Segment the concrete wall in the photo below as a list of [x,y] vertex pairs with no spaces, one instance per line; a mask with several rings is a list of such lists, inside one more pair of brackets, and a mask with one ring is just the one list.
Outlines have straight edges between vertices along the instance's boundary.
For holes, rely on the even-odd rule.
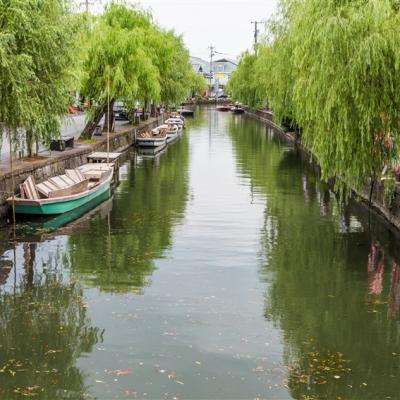
[[[94,145],[80,146],[73,149],[60,153],[55,157],[33,162],[27,162],[15,168],[13,175],[10,173],[0,175],[0,222],[4,222],[9,214],[10,208],[5,201],[9,197],[13,189],[15,193],[19,193],[19,186],[29,175],[33,175],[36,181],[40,182],[53,176],[63,174],[66,169],[73,169],[83,164],[87,163],[87,156],[94,151],[106,151],[107,147],[107,140],[105,136]],[[157,119],[153,118],[141,124],[137,127],[130,126],[126,128],[121,132],[113,133],[110,138],[110,151],[120,152],[125,150],[134,144],[135,136],[135,132],[139,132],[146,129],[150,129],[162,123],[161,117]]]

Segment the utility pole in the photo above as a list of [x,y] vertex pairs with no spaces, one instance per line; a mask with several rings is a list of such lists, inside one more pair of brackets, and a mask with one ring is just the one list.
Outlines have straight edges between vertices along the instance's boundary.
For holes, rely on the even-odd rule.
[[84,5],[85,6],[85,10],[86,14],[89,14],[89,9],[90,5],[93,5],[94,3],[94,2],[89,0],[85,0],[85,1],[80,3],[80,6]]
[[213,57],[215,54],[215,47],[211,45],[210,47],[209,45],[210,53],[210,61],[209,74],[209,78],[210,82],[209,83],[211,89],[212,73],[213,73],[212,66]]
[[258,36],[259,31],[258,27],[258,24],[262,24],[264,22],[262,21],[251,21],[251,24],[254,24],[254,47],[255,53],[257,56],[257,52]]

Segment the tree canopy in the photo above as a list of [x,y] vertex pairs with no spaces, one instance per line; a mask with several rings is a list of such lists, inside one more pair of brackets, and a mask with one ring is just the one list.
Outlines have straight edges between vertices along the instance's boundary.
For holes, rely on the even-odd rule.
[[400,39],[398,3],[392,0],[382,0],[378,2],[371,0],[286,0],[281,2],[280,12],[268,25],[268,35],[261,47],[258,56],[245,55],[232,79],[231,90],[234,97],[255,107],[260,102],[271,106],[278,121],[290,120],[293,125],[301,126],[304,142],[315,154],[321,166],[324,178],[337,177],[339,182],[344,182],[351,187],[359,188],[370,177],[374,180],[385,165],[390,165],[396,156],[395,145],[399,135],[399,123],[400,53],[398,44]]
[[21,136],[26,139],[28,153],[32,153],[32,143],[40,138],[47,141],[59,133],[60,117],[68,111],[69,97],[71,86],[71,67],[73,63],[74,35],[76,25],[70,12],[68,1],[60,0],[30,0],[22,1],[11,0],[0,2],[0,120],[12,139],[16,142],[18,131],[21,127],[26,132]]
[[6,0],[0,0],[0,117],[3,127],[0,131],[0,138],[4,128],[15,145],[25,141],[30,156],[34,142],[48,142],[59,134],[61,118],[67,114],[73,92],[77,91],[90,101],[90,123],[85,132],[89,135],[106,110],[116,100],[122,100],[132,107],[136,100],[147,104],[153,102],[178,103],[195,90],[201,91],[204,87],[204,80],[193,72],[189,60],[189,54],[181,38],[172,31],[164,30],[154,23],[150,12],[143,10],[137,5],[130,5],[122,1],[111,1],[102,15],[95,17],[89,15],[72,13],[69,0]]
[[150,13],[141,9],[136,5],[130,5],[113,1],[108,5],[104,14],[100,16],[89,38],[89,48],[84,65],[82,94],[92,100],[95,113],[91,116],[95,121],[100,119],[106,108],[108,95],[108,81],[110,76],[110,101],[111,105],[115,100],[122,100],[130,105],[135,101],[152,102],[177,103],[187,96],[193,87],[194,81],[199,86],[197,77],[194,73],[189,62],[189,54],[183,43],[182,38],[171,31],[166,31],[157,26],[153,21]]

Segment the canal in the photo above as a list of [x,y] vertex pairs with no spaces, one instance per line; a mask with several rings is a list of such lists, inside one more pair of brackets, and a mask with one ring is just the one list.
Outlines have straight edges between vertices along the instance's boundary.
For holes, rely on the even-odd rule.
[[4,228],[0,234],[0,399],[81,399],[398,399],[400,387],[400,276],[399,241],[376,219],[354,204],[342,210],[327,187],[319,181],[307,157],[258,122],[245,117],[216,112],[214,108],[200,108],[188,125],[182,138],[156,159],[143,159],[132,152],[120,170],[120,183],[111,197],[84,216],[59,229],[49,231],[52,222],[18,223],[16,248],[9,243],[10,232]]

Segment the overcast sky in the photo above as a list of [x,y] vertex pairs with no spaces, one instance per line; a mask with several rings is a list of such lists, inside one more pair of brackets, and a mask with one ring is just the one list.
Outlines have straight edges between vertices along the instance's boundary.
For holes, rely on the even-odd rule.
[[[268,19],[276,10],[277,0],[155,0],[131,1],[142,5],[145,9],[151,8],[155,20],[162,26],[166,28],[174,28],[177,33],[182,34],[186,45],[189,49],[192,56],[197,56],[209,60],[209,46],[213,45],[217,51],[225,55],[216,54],[217,57],[237,58],[244,50],[251,48],[254,38],[254,26],[251,21]],[[101,1],[104,5],[106,0],[100,0]],[[263,25],[259,28],[263,31]]]

